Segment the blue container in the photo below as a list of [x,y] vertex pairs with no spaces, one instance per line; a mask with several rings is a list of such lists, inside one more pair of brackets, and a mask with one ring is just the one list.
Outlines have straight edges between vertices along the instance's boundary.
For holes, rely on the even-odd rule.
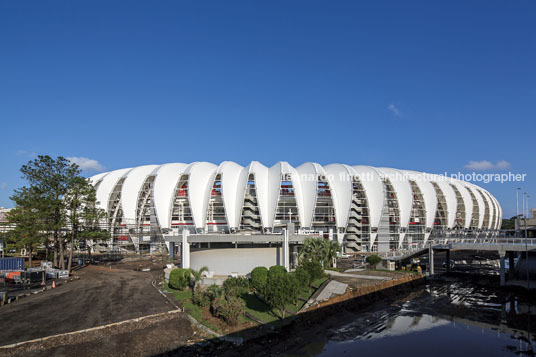
[[24,270],[24,265],[25,261],[24,258],[16,257],[7,257],[3,258],[0,258],[0,270]]

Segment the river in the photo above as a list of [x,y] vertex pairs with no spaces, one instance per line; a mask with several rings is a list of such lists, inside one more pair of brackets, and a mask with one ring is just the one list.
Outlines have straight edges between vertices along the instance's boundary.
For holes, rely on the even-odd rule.
[[530,309],[528,302],[514,293],[475,284],[473,282],[449,281],[425,285],[386,307],[374,308],[366,312],[341,314],[341,325],[330,327],[326,332],[325,341],[316,341],[299,349],[296,354],[328,356],[358,355],[365,356],[401,356],[422,355],[438,357],[443,356],[506,356],[533,355],[531,347],[536,346],[533,334],[529,342],[527,330],[536,322],[535,308]]
[[498,288],[498,277],[450,275],[434,281],[393,290],[385,291],[340,305],[334,305],[303,314],[298,320],[264,335],[249,339],[239,346],[215,340],[178,351],[177,355],[264,356],[387,356],[391,357],[406,356],[458,357],[463,356],[534,356],[532,350],[536,343],[534,338],[536,321],[536,296],[515,288]]

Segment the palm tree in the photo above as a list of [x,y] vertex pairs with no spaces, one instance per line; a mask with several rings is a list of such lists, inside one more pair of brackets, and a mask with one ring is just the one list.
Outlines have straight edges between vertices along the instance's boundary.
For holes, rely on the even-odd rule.
[[193,286],[194,290],[197,284],[200,280],[202,275],[204,272],[208,272],[209,270],[208,266],[204,266],[199,269],[200,270],[189,269],[191,276],[191,281],[193,282]]
[[324,266],[332,267],[335,260],[337,256],[337,253],[341,250],[341,246],[340,245],[337,241],[331,240],[325,240],[324,243]]
[[324,239],[320,237],[313,238],[308,238],[304,241],[304,245],[300,252],[300,260],[311,261],[315,260],[316,261],[323,263],[324,251],[325,248]]
[[333,266],[333,262],[341,248],[340,244],[336,241],[331,240],[327,240],[320,237],[314,238],[308,238],[305,240],[304,245],[300,253],[300,259],[307,261],[315,260],[321,263],[325,267],[329,267]]

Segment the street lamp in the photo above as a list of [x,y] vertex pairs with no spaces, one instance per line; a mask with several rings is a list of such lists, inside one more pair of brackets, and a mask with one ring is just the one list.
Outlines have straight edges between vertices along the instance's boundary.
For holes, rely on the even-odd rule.
[[[529,264],[528,243],[528,237],[527,220],[527,216],[524,217],[525,235],[526,256],[526,271],[527,289],[530,289],[529,270]],[[524,206],[526,201],[527,203],[527,208],[528,206],[528,199],[530,196],[525,192],[523,196],[523,202]],[[523,210],[525,213],[525,208],[523,205]],[[527,211],[528,213],[528,208]]]
[[519,237],[519,229],[520,231],[519,222],[519,192],[521,188],[518,187],[516,191],[516,210],[515,227],[515,236],[516,238]]

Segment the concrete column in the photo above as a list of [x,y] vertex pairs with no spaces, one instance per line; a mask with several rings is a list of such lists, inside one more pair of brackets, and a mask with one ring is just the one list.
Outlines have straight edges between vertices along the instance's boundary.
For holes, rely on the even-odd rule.
[[175,243],[170,241],[169,243],[168,241],[169,258],[171,261],[172,262],[173,262],[174,256]]
[[451,268],[450,259],[450,249],[447,249],[446,252],[446,268],[447,272],[450,272]]
[[508,252],[509,264],[509,273],[508,278],[509,280],[513,280],[514,279],[515,271],[515,253],[514,251],[510,251]]
[[187,240],[187,239],[189,235],[189,231],[185,229],[182,233],[181,252],[181,268],[185,268],[186,269],[190,268],[190,246]]
[[430,244],[429,251],[429,275],[431,276],[435,274],[434,269],[434,254],[432,246]]
[[290,234],[288,229],[283,229],[283,235],[284,239],[282,249],[282,263],[286,270],[288,271],[290,268],[289,259],[290,255],[289,248],[289,234]]
[[501,253],[500,254],[500,286],[504,286],[506,285],[505,270],[505,255]]

